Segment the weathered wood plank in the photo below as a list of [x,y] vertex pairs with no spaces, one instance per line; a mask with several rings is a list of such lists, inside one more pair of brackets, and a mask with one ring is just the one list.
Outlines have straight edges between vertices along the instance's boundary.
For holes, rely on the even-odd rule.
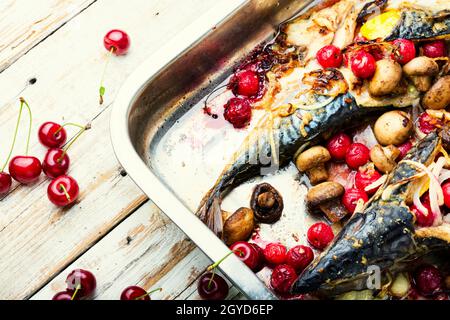
[[32,2],[28,1],[6,0],[0,1],[0,33],[2,36],[0,39],[0,72],[7,68],[29,50],[83,10],[97,0],[35,0]]
[[90,270],[96,275],[98,287],[94,299],[102,299],[111,300],[118,299],[123,289],[131,285],[139,285],[148,290],[154,288],[163,287],[163,292],[154,294],[153,299],[166,299],[174,297],[194,280],[209,262],[207,258],[197,249],[192,251],[195,247],[176,226],[149,201],[102,239],[93,247],[68,267],[49,284],[37,293],[32,299],[50,299],[57,292],[65,289],[64,279],[70,271],[76,268],[84,268]]
[[[0,249],[0,282],[2,286],[0,298],[9,299],[27,298],[107,233],[145,200],[144,196],[128,177],[122,177],[109,140],[109,109],[97,116],[102,109],[97,106],[97,90],[99,78],[106,55],[101,43],[102,36],[109,28],[118,27],[127,30],[132,38],[133,46],[129,54],[111,61],[106,82],[107,92],[105,105],[109,105],[123,80],[163,42],[175,35],[178,31],[193,22],[193,17],[214,23],[233,9],[241,1],[173,0],[160,1],[130,0],[125,3],[120,0],[102,0],[95,3],[0,74],[0,101],[4,103],[0,108],[1,115],[0,124],[2,142],[9,141],[17,110],[17,97],[22,94],[33,105],[35,120],[34,133],[39,123],[49,120],[62,121],[67,120],[84,123],[95,117],[93,129],[80,140],[69,153],[72,159],[71,174],[79,181],[82,191],[79,204],[64,210],[54,208],[46,198],[47,181],[42,177],[39,183],[32,186],[19,186],[0,203],[0,243],[4,244]],[[42,158],[45,152],[33,134],[31,153]],[[16,153],[21,153],[26,129],[22,129],[20,135]],[[37,77],[37,84],[24,86],[30,77]],[[174,228],[171,237],[181,233]],[[159,260],[161,266],[170,262]]]

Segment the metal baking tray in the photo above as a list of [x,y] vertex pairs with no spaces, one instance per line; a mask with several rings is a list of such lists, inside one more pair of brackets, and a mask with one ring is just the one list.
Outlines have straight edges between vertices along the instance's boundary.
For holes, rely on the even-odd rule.
[[[259,44],[272,38],[280,23],[316,5],[322,1],[283,0],[250,0],[239,3],[233,7],[224,3],[224,8],[200,17],[191,25],[162,47],[131,75],[121,89],[115,101],[111,118],[111,137],[117,158],[133,180],[164,213],[213,261],[217,261],[229,252],[228,247],[196,217],[194,213],[202,197],[213,184],[228,159],[238,147],[248,131],[236,131],[219,120],[215,121],[202,114],[202,100],[229,77],[235,66]],[[283,216],[284,224],[266,227],[266,234],[290,234],[289,228],[302,228],[308,218],[298,213],[304,212],[303,201],[297,201],[306,190],[298,181],[297,172],[288,166],[280,175],[267,178],[277,186],[292,206],[284,211],[295,212],[295,216]],[[250,299],[276,299],[265,283],[240,261],[233,254],[220,265],[220,269],[235,286]],[[223,207],[248,203],[250,185],[248,183],[225,199]],[[223,103],[218,99],[217,104]]]

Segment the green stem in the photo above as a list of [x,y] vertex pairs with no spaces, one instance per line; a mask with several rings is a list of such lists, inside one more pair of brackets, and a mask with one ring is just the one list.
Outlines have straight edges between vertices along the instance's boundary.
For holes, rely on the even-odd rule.
[[71,198],[67,191],[67,190],[63,184],[60,184],[59,186],[64,193],[66,197],[69,202],[71,201]]
[[162,291],[162,288],[157,288],[159,289],[155,289],[143,295],[136,298],[134,299],[136,300],[140,300],[147,296],[149,296],[153,293],[158,291]]
[[104,84],[104,80],[107,68],[109,64],[111,57],[116,49],[115,47],[111,47],[103,70],[101,79],[100,83],[99,94],[99,104],[102,105],[104,101],[103,97],[105,93],[106,90],[103,84]]
[[215,263],[211,265],[207,268],[207,271],[210,271],[216,269],[220,264],[221,263],[232,254],[235,252],[233,251],[230,252],[226,254],[228,255],[226,255],[221,259]]
[[71,139],[70,139],[68,144],[64,147],[63,152],[59,158],[58,157],[58,162],[61,162],[69,149],[73,144],[83,133],[91,128],[91,126],[92,125],[88,124],[85,126],[80,126],[81,128],[77,134]]
[[30,106],[28,104],[25,99],[21,97],[20,99],[21,103],[22,103],[27,107],[29,115],[29,129],[27,138],[26,149],[25,155],[28,155],[29,149],[29,145],[31,136],[32,124],[32,114]]
[[15,145],[16,140],[19,126],[21,118],[21,116],[23,108],[23,102],[21,101],[18,118],[17,121],[14,133],[13,140],[8,156],[0,172],[4,172],[4,170],[6,167],[12,155],[13,150]]
[[212,275],[208,283],[208,289],[210,289],[211,285],[212,282],[215,275],[216,268],[227,258],[232,254],[234,253],[234,251],[230,251],[230,252],[226,254],[223,258],[211,265],[207,268],[207,271],[212,271]]
[[56,131],[55,132],[53,135],[56,136],[64,127],[69,126],[74,126],[79,128],[81,129],[86,127],[75,123],[69,123],[71,122],[67,123],[66,123],[60,126],[60,128]]
[[72,301],[75,299],[76,295],[81,288],[80,284],[79,286],[78,284],[71,298]]

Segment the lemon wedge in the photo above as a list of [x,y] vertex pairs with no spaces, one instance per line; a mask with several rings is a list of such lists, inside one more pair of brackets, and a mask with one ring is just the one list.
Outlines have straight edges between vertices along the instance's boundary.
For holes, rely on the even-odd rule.
[[363,36],[369,40],[374,40],[378,38],[385,38],[392,33],[392,31],[399,22],[401,18],[401,13],[397,10],[390,10],[375,17],[369,20],[362,26],[360,31]]

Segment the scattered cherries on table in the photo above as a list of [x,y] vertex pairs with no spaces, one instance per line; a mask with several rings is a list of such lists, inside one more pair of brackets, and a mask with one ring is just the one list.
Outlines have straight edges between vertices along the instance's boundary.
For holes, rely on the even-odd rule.
[[151,300],[151,294],[158,291],[162,291],[162,287],[148,292],[144,289],[138,286],[129,286],[122,291],[120,298],[120,300],[142,300],[147,301]]
[[92,296],[97,286],[97,282],[95,277],[90,271],[82,269],[75,269],[68,274],[66,281],[67,287],[65,291],[59,292],[54,296],[52,300],[77,300],[81,298],[87,298]]

